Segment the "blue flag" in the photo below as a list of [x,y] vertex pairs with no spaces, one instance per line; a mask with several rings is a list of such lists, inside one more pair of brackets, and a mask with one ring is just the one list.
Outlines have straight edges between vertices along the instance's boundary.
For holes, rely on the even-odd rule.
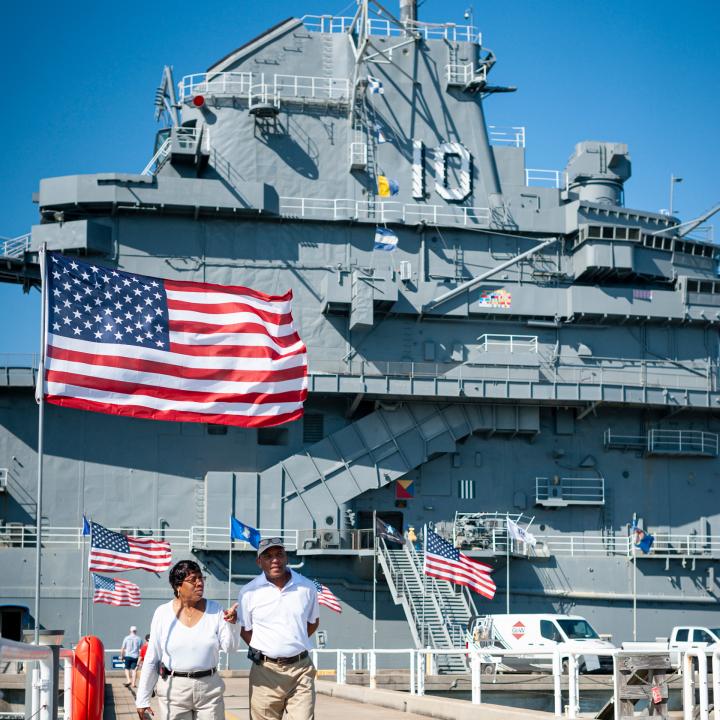
[[84,536],[88,536],[91,534],[91,530],[90,525],[85,515],[83,513],[83,522],[82,535]]
[[230,521],[230,536],[232,540],[237,540],[247,542],[257,549],[261,538],[261,534],[258,530],[239,521],[235,517],[231,516]]

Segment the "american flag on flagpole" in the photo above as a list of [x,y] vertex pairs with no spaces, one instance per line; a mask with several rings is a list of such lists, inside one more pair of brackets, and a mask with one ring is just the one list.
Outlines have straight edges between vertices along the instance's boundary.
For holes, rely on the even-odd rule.
[[328,587],[322,584],[316,579],[312,580],[318,592],[318,603],[327,607],[337,613],[341,613],[342,609],[339,601],[335,595],[330,591]]
[[149,538],[128,536],[112,531],[94,522],[91,522],[91,547],[89,557],[89,568],[90,572],[105,571],[120,571],[136,569],[147,570],[153,572],[161,572],[167,570],[172,563],[170,543]]
[[480,594],[489,599],[494,598],[496,586],[490,575],[492,568],[487,565],[477,562],[460,552],[448,542],[432,531],[426,531],[426,545],[423,569],[426,575],[469,587]]
[[45,395],[48,402],[80,409],[161,420],[189,421],[255,427],[275,426],[301,417],[307,392],[307,349],[295,330],[291,313],[291,292],[276,297],[243,287],[155,278],[84,263],[55,253],[47,253],[47,313]]
[[99,603],[117,606],[124,606],[139,607],[141,603],[140,588],[135,584],[128,581],[116,578],[110,578],[93,574],[94,590],[93,603]]

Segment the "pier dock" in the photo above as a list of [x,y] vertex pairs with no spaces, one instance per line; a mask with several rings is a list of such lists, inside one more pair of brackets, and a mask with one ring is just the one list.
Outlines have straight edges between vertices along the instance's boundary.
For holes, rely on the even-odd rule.
[[[391,690],[373,689],[356,685],[341,685],[325,680],[317,680],[316,720],[335,720],[340,717],[346,720],[423,720],[428,717],[444,720],[463,720],[478,717],[478,708],[466,701],[439,697],[419,697]],[[106,683],[104,720],[136,720],[135,699],[133,692],[124,685],[124,677],[109,676]],[[247,673],[234,672],[224,678],[226,686],[225,700],[226,708],[226,720],[246,720],[249,706]],[[549,713],[485,704],[482,709],[484,720],[550,720],[555,717]],[[159,719],[157,700],[153,699],[153,709]]]

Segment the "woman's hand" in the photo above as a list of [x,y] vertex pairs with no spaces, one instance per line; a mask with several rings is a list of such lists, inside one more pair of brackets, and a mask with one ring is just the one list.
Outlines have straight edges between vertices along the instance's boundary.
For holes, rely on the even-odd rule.
[[237,609],[238,605],[236,602],[232,607],[224,611],[224,620],[231,624],[235,624],[237,620]]
[[144,708],[137,708],[137,712],[140,720],[146,720],[145,715],[146,711],[151,716],[155,715],[150,707],[146,707]]

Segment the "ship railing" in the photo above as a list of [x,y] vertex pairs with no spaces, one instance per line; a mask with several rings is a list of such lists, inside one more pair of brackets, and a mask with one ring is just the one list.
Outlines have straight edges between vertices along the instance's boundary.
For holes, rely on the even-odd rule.
[[264,97],[264,103],[270,98],[286,99],[301,98],[309,100],[324,100],[347,101],[350,95],[350,84],[348,78],[278,74],[266,77],[266,73],[238,72],[218,72],[216,73],[198,73],[185,76],[178,85],[180,101],[186,101],[197,95],[240,97],[252,99],[260,95]]
[[526,168],[525,172],[526,178],[526,186],[537,186],[554,188],[565,191],[568,187],[568,176],[567,172],[557,170],[545,169],[536,169]]
[[504,352],[525,352],[538,353],[538,336],[524,335],[488,334],[484,334],[477,338],[479,344],[479,348],[485,352],[497,350]]
[[142,170],[141,175],[151,175],[155,174],[167,159],[170,153],[172,142],[171,138],[169,136],[161,145],[152,157],[144,169]]
[[465,63],[461,64],[455,63],[450,63],[445,66],[445,79],[447,85],[456,86],[465,86],[472,80],[476,73],[473,63]]
[[491,145],[501,145],[525,148],[526,135],[524,126],[500,126],[488,125],[488,132],[489,140]]
[[553,478],[545,477],[536,477],[535,503],[548,507],[562,507],[570,505],[605,505],[605,481],[603,477],[566,477],[554,476]]
[[648,431],[647,442],[648,452],[654,454],[705,455],[714,457],[718,455],[718,434],[710,432],[691,430],[678,430],[652,429]]
[[[458,42],[467,42],[482,43],[482,36],[473,25],[459,25],[452,23],[439,24],[415,22],[408,24],[406,29],[389,20],[378,18],[369,18],[367,24],[367,33],[372,36],[385,37],[404,37],[412,32],[427,40],[446,40]],[[307,15],[302,18],[305,27],[309,32],[332,33],[345,33],[349,31],[353,23],[353,18],[348,16],[314,15]]]
[[313,99],[348,100],[350,95],[349,90],[349,80],[345,78],[321,77],[313,76],[285,75],[275,74],[273,83],[275,91],[280,98],[295,98],[299,97]]
[[30,232],[13,238],[0,237],[0,257],[21,258],[23,257],[24,253],[29,251],[31,237]]
[[373,553],[373,529],[352,529],[318,528],[316,529],[305,529],[297,531],[297,550],[306,554],[316,551],[323,553],[334,550],[358,552],[365,551],[369,553]]
[[[230,550],[231,543],[229,526],[192,526],[189,531],[189,549],[218,550]],[[293,530],[273,528],[257,528],[262,537],[280,537],[287,550],[294,551],[298,549],[298,530]],[[234,540],[231,549],[241,551],[252,551],[253,547],[248,541]]]
[[469,226],[489,224],[490,216],[490,208],[462,206],[454,208],[444,205],[405,204],[397,201],[379,201],[357,200],[345,198],[284,197],[280,197],[280,214],[291,217],[338,220],[368,220],[376,222],[400,222],[414,224],[422,222],[429,224],[458,225]]
[[198,73],[184,76],[178,84],[180,101],[186,100],[198,95],[225,96],[247,96],[253,83],[253,72],[217,72],[215,73]]

